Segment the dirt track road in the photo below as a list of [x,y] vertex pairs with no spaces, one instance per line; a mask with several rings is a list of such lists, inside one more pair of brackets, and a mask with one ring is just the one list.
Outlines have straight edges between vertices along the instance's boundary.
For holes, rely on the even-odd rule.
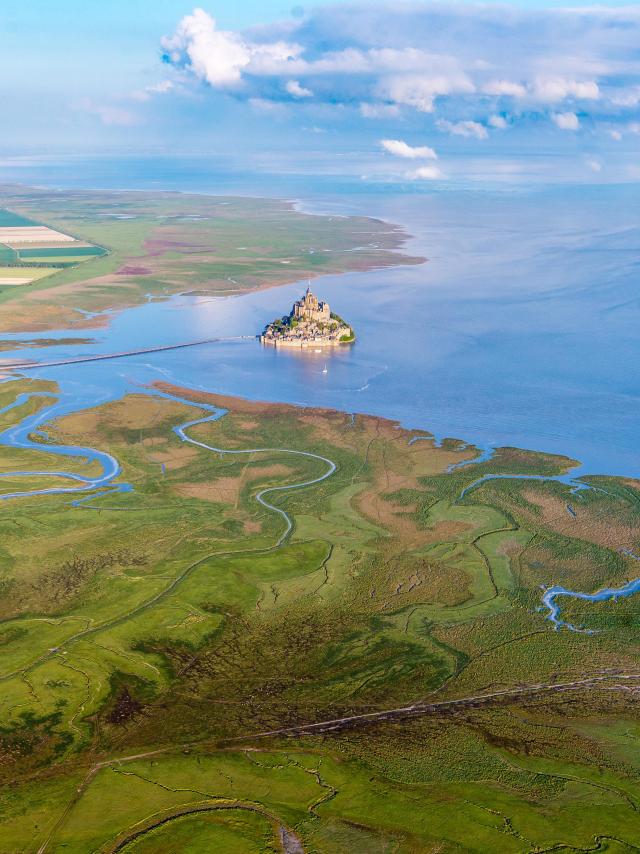
[[[286,737],[319,734],[349,728],[356,725],[406,719],[461,708],[472,708],[490,704],[503,699],[532,696],[544,693],[557,693],[585,688],[600,688],[608,690],[628,690],[636,686],[640,691],[640,672],[629,674],[609,674],[567,682],[529,685],[461,698],[430,703],[420,702],[411,705],[375,712],[359,714],[312,723],[266,731],[230,739],[225,743],[233,743],[271,737],[282,736]],[[609,684],[616,680],[622,684]],[[637,686],[633,685],[633,680],[638,680]]]

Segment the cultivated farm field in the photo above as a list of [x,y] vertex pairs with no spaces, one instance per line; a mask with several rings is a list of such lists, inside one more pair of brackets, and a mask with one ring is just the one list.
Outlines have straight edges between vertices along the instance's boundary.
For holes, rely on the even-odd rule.
[[[87,244],[66,233],[51,228],[7,209],[0,209],[0,286],[8,286],[30,285],[67,267],[72,267],[93,257],[106,254],[106,250],[101,247]],[[17,295],[8,291],[9,300]],[[3,293],[0,289],[0,299]],[[17,294],[22,294],[20,289]]]

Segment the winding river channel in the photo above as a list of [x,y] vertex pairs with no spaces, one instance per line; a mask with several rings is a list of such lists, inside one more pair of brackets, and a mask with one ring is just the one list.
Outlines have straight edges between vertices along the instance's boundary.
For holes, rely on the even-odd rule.
[[593,634],[594,630],[575,625],[561,619],[561,609],[557,600],[563,598],[572,598],[592,603],[609,601],[614,602],[621,598],[630,596],[640,591],[640,577],[619,588],[604,588],[592,594],[572,591],[558,585],[547,588],[542,598],[543,606],[548,609],[546,618],[552,622],[557,629],[564,627],[572,631],[588,634]]
[[[107,491],[132,489],[121,481],[118,461],[98,449],[56,446],[46,438],[46,424],[66,414],[91,408],[133,392],[147,391],[157,380],[198,391],[373,414],[398,420],[406,427],[432,431],[438,441],[448,436],[462,437],[479,449],[480,459],[489,459],[494,447],[511,446],[563,454],[582,463],[561,479],[579,499],[586,473],[640,477],[640,409],[635,366],[640,362],[640,304],[637,299],[637,243],[640,227],[636,196],[627,188],[568,189],[505,193],[455,191],[420,195],[363,192],[303,201],[301,207],[329,214],[370,214],[405,226],[412,235],[406,250],[429,258],[428,264],[322,277],[313,288],[353,324],[359,336],[355,346],[330,354],[284,352],[260,347],[253,336],[269,321],[283,313],[306,287],[301,282],[233,297],[176,296],[104,315],[108,325],[90,330],[90,343],[68,344],[82,329],[86,313],[78,309],[78,328],[4,335],[17,346],[7,361],[40,363],[24,375],[56,382],[60,393],[37,414],[20,417],[0,434],[0,445],[43,451],[74,462],[73,471],[44,471],[51,486],[33,491],[26,482],[35,472],[0,473],[5,481],[25,480],[25,489],[0,496],[5,503],[29,495],[65,494],[80,508],[90,509]],[[568,596],[595,602],[637,592],[636,581],[618,590],[584,594],[553,586],[545,591],[542,605],[555,628],[575,629],[561,621],[559,601]],[[325,479],[335,470],[331,460],[320,458],[327,471],[318,480],[262,491],[255,499],[283,519],[285,542],[292,521],[275,503],[276,490],[297,489]],[[207,414],[177,429],[180,440],[194,443],[188,429],[221,414],[199,405]],[[29,393],[4,407],[4,417],[28,401]],[[44,351],[29,342],[42,338],[58,341]],[[466,486],[460,501],[488,478],[482,478]],[[209,187],[182,185],[175,189],[206,191]],[[233,453],[201,444],[214,453]]]
[[[220,455],[250,455],[267,452],[291,455],[317,460],[327,465],[327,469],[323,474],[315,478],[297,483],[265,488],[256,493],[255,500],[268,510],[281,516],[285,523],[285,529],[275,544],[275,548],[281,547],[288,538],[293,528],[293,521],[286,511],[270,503],[265,496],[294,490],[318,484],[330,477],[336,470],[336,464],[328,458],[310,452],[284,448],[224,449],[206,444],[187,435],[186,430],[199,424],[205,423],[216,420],[224,415],[225,411],[198,402],[196,406],[208,410],[210,414],[198,419],[191,420],[174,428],[175,432],[181,440],[195,445]],[[193,406],[194,402],[164,393],[160,395],[174,401]]]
[[[14,479],[44,477],[76,481],[76,486],[54,486],[44,489],[29,490],[0,494],[0,500],[6,500],[45,495],[65,494],[90,491],[95,494],[71,503],[76,507],[88,500],[103,496],[109,492],[128,492],[133,489],[129,483],[112,484],[121,472],[120,464],[112,455],[92,448],[58,445],[34,441],[30,436],[36,434],[46,441],[46,433],[38,429],[49,422],[76,409],[70,409],[59,401],[25,418],[0,433],[0,444],[12,448],[33,450],[79,460],[84,464],[97,463],[102,470],[99,475],[91,477],[67,471],[45,471],[37,470],[0,472],[0,478]],[[255,500],[268,510],[280,516],[285,524],[285,528],[274,547],[279,548],[288,538],[293,528],[293,521],[287,512],[269,502],[266,496],[311,486],[323,482],[336,471],[336,463],[330,459],[311,452],[285,448],[226,449],[207,444],[191,437],[186,432],[190,427],[220,419],[227,411],[200,402],[196,402],[163,392],[148,392],[156,396],[204,410],[209,414],[174,427],[174,431],[180,440],[220,455],[253,455],[261,453],[279,453],[312,459],[324,463],[327,467],[324,473],[315,478],[296,483],[264,488],[255,494]],[[14,401],[0,410],[1,415],[18,408],[34,397],[50,398],[50,394],[45,392],[19,393]]]
[[[108,453],[91,448],[57,445],[46,441],[46,434],[40,429],[46,424],[63,415],[76,411],[76,406],[71,403],[65,403],[58,399],[55,403],[44,407],[35,414],[26,417],[4,430],[0,435],[0,444],[12,448],[40,451],[66,458],[75,458],[87,466],[95,462],[101,469],[101,473],[95,476],[83,475],[67,471],[22,471],[0,472],[0,478],[18,479],[39,477],[68,480],[75,482],[74,486],[53,486],[49,488],[0,494],[0,500],[4,501],[31,496],[75,493],[100,490],[109,485],[120,473],[120,466],[117,460]],[[0,409],[0,415],[19,408],[35,397],[52,398],[51,394],[42,392],[20,393],[12,403]],[[131,485],[123,483],[111,488],[121,492],[131,491]],[[38,442],[30,437],[39,436],[42,441]]]
[[[26,497],[61,494],[91,493],[85,497],[74,499],[71,504],[78,508],[109,493],[132,491],[132,486],[126,482],[114,483],[122,471],[118,461],[108,453],[88,447],[57,445],[49,442],[43,426],[61,416],[78,410],[77,402],[64,401],[58,398],[55,402],[21,419],[0,433],[0,444],[10,448],[25,449],[77,460],[84,465],[94,465],[102,470],[93,476],[62,470],[31,470],[0,472],[0,477],[15,480],[45,477],[65,481],[72,481],[74,485],[55,485],[47,488],[12,492],[0,494],[0,500],[7,501]],[[164,392],[145,390],[148,394],[204,410],[206,414],[201,417],[189,420],[173,428],[179,439],[221,456],[230,455],[253,455],[263,453],[278,453],[316,460],[326,465],[326,470],[317,477],[295,483],[265,488],[256,493],[255,500],[268,510],[283,518],[284,528],[271,550],[280,548],[287,540],[293,528],[293,520],[287,512],[269,501],[266,497],[320,484],[336,471],[336,463],[329,458],[310,452],[295,449],[262,447],[243,449],[228,449],[208,444],[190,436],[187,431],[195,426],[217,420],[225,415],[225,410]],[[591,594],[572,591],[558,585],[547,588],[542,597],[543,608],[547,609],[546,617],[556,629],[565,628],[571,631],[589,634],[594,632],[561,619],[561,609],[557,600],[566,597],[590,602],[613,601],[640,591],[640,577],[619,588],[606,588]],[[495,479],[551,480],[571,485],[572,493],[593,487],[569,475],[555,477],[490,474],[477,479],[463,489],[458,497],[458,502],[485,482]],[[46,392],[18,393],[14,401],[0,409],[0,416],[17,409],[37,397],[49,399],[56,396]],[[490,458],[490,452],[481,451],[475,459],[459,464],[457,468]],[[634,553],[627,551],[630,557],[637,559]],[[2,386],[12,381],[6,380]]]

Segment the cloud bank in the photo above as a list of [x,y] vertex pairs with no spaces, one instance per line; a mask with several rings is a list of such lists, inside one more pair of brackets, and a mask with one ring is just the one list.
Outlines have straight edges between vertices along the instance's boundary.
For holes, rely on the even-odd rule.
[[482,6],[393,2],[372,7],[366,3],[319,8],[305,17],[242,32],[221,30],[210,12],[199,7],[180,21],[174,33],[162,39],[163,60],[185,80],[248,102],[317,105],[329,108],[354,107],[362,117],[375,120],[410,114],[441,114],[440,130],[482,141],[490,129],[504,129],[508,124],[504,116],[538,113],[545,115],[561,130],[579,130],[578,114],[628,121],[637,114],[640,98],[640,7],[594,8],[527,11],[504,6]]

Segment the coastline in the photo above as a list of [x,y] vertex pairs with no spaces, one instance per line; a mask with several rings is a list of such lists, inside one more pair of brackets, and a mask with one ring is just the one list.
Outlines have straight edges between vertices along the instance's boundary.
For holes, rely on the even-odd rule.
[[[387,431],[391,430],[396,437],[409,445],[424,441],[436,449],[445,449],[459,457],[460,466],[475,462],[491,462],[482,459],[483,449],[462,438],[449,436],[440,439],[427,429],[407,427],[398,419],[360,411],[352,413],[333,407],[328,407],[261,400],[241,396],[194,389],[163,380],[157,380],[148,386],[165,394],[178,396],[193,403],[203,402],[221,410],[231,410],[236,413],[268,415],[309,413],[343,419],[356,417]],[[558,477],[563,477],[581,466],[579,461],[563,455],[530,449],[502,446],[494,450],[516,460],[520,457],[529,463],[529,458],[536,458],[540,461],[554,461]]]
[[[59,727],[90,768],[105,768],[104,757],[73,723],[89,711],[111,734],[122,694],[111,691],[103,673],[117,672],[111,649],[124,647],[130,673],[137,664],[146,680],[130,679],[125,697],[141,714],[124,730],[142,745],[118,742],[113,761],[153,754],[156,777],[166,745],[197,767],[212,743],[218,747],[275,736],[331,736],[367,722],[405,726],[404,718],[428,714],[446,736],[452,726],[450,711],[460,710],[467,720],[479,703],[499,712],[548,693],[551,712],[559,691],[589,690],[606,679],[606,697],[617,680],[625,680],[618,696],[633,701],[626,682],[638,677],[626,634],[554,630],[540,607],[544,584],[552,573],[563,579],[564,555],[550,555],[542,534],[569,536],[585,561],[574,569],[578,591],[594,588],[588,555],[601,544],[613,551],[630,536],[619,511],[629,512],[630,496],[594,493],[592,501],[576,502],[577,518],[563,511],[570,492],[551,483],[504,483],[462,502],[463,489],[483,470],[545,472],[547,482],[576,461],[503,448],[490,460],[477,459],[476,449],[455,439],[440,443],[423,431],[406,430],[393,420],[324,408],[257,402],[159,382],[80,412],[61,412],[46,429],[53,446],[28,439],[57,409],[45,406],[4,432],[4,446],[82,457],[100,447],[102,474],[76,477],[71,485],[49,486],[68,472],[14,470],[28,491],[10,492],[17,518],[33,516],[34,502],[46,502],[53,521],[52,494],[66,494],[58,515],[67,525],[69,495],[78,511],[73,518],[85,554],[102,542],[130,572],[102,573],[110,585],[90,596],[92,577],[58,605],[51,592],[68,573],[42,573],[43,585],[32,585],[34,633],[9,635],[10,658],[2,677],[10,690],[26,678],[39,684],[57,670],[62,655],[72,669],[82,663],[87,680],[47,684],[47,701],[65,696]],[[335,679],[349,691],[353,682],[343,663],[363,636],[369,649],[383,650],[375,662],[384,675],[357,698],[334,695]],[[145,668],[148,654],[166,650],[180,662],[193,663],[194,646],[200,662],[223,662],[201,689],[203,669]],[[632,559],[620,554],[614,566],[602,566],[611,596],[622,596]],[[605,630],[618,629],[588,594],[577,593],[566,605],[568,621],[576,605],[589,602],[585,617]],[[49,524],[28,536],[9,527],[13,543],[51,542]],[[5,618],[9,628],[25,624],[23,599],[15,597]],[[62,776],[76,768],[74,754],[54,767]],[[425,644],[446,651],[435,663],[422,652]],[[82,809],[85,787],[73,785],[74,809]],[[84,625],[59,618],[74,613],[82,602]],[[320,752],[340,750],[339,738],[317,745]],[[27,384],[12,409],[38,393]],[[143,569],[170,554],[157,576]],[[604,509],[612,522],[610,532],[597,523]],[[117,605],[105,614],[99,610],[108,595]],[[493,690],[488,690],[484,662],[490,662]],[[245,716],[258,686],[257,712]],[[57,389],[45,386],[38,391],[55,401]],[[30,726],[9,718],[9,732]],[[613,660],[610,638],[621,639]],[[362,737],[385,738],[383,728]],[[153,677],[153,694],[141,693]],[[419,741],[431,745],[438,731]],[[239,664],[241,679],[228,679]],[[93,692],[87,709],[87,683]]]
[[[423,265],[428,259],[402,251],[412,237],[401,225],[362,215],[345,217],[299,211],[294,201],[260,197],[141,190],[119,191],[82,190],[81,196],[85,203],[95,197],[96,207],[133,203],[132,213],[101,213],[84,224],[83,240],[95,240],[113,221],[140,229],[140,221],[147,230],[136,249],[125,241],[115,246],[107,230],[101,238],[108,254],[88,263],[96,269],[95,276],[87,266],[86,275],[54,274],[13,294],[0,292],[0,333],[14,334],[66,329],[73,331],[105,328],[113,315],[134,307],[150,297],[161,300],[176,296],[237,296],[288,285],[303,279],[314,280],[324,275],[374,271],[404,265]],[[216,208],[238,207],[237,218],[246,217],[244,237],[249,240],[251,217],[268,229],[266,235],[254,237],[259,246],[262,238],[273,240],[280,227],[272,219],[289,215],[296,218],[286,228],[295,235],[304,224],[292,257],[255,258],[255,270],[244,252],[249,246],[231,247],[231,256],[218,249],[215,228],[209,236],[201,226],[214,223]],[[0,206],[38,217],[55,228],[59,221],[71,222],[74,228],[73,210],[59,212],[65,201],[65,191],[45,191],[31,186],[0,186]],[[205,253],[208,263],[236,266],[246,264],[244,286],[231,275],[211,274],[189,288],[193,262]],[[151,224],[145,206],[156,202],[178,212],[157,217],[157,222]],[[315,243],[314,225],[318,227],[318,240],[331,243],[336,222],[335,244],[317,250],[304,247]],[[362,223],[367,223],[375,242],[362,245]],[[184,253],[176,260],[164,261],[164,253],[178,249]],[[70,307],[71,301],[86,303],[81,310]],[[12,309],[9,315],[1,310],[4,305]],[[167,225],[173,217],[180,225]],[[312,229],[307,238],[303,230],[308,227]],[[169,239],[163,237],[167,228]]]
[[[250,400],[234,396],[208,393],[157,380],[148,389],[146,401],[150,403],[154,396],[205,410],[205,417],[189,420],[172,430],[183,440],[221,454],[253,454],[264,451],[295,454],[324,461],[331,466],[326,474],[293,487],[297,488],[318,483],[339,469],[339,465],[324,456],[323,442],[343,444],[353,429],[392,444],[409,460],[430,459],[425,475],[447,478],[453,489],[446,500],[453,509],[473,490],[492,481],[517,481],[526,498],[529,481],[532,486],[553,483],[572,489],[560,501],[570,500],[577,491],[592,490],[594,495],[611,496],[616,494],[588,482],[571,480],[569,473],[580,464],[569,458],[509,447],[497,448],[490,458],[485,458],[478,448],[458,439],[447,439],[439,443],[433,435],[424,431],[405,429],[398,421],[368,414],[351,414],[334,409]],[[115,456],[78,445],[68,447],[59,443],[40,445],[29,437],[33,426],[48,427],[56,434],[60,406],[56,403],[2,433],[3,446],[31,449],[63,456],[102,459],[103,474],[98,477],[88,477],[57,471],[32,472],[36,476],[68,477],[80,483],[75,485],[3,494],[4,499],[82,492],[108,487],[113,492],[132,492],[132,485],[121,481],[121,467]],[[284,443],[273,448],[244,447],[248,436],[232,434],[227,436],[225,451],[186,437],[184,429],[217,420],[228,414],[231,418],[242,417],[240,433],[253,430],[263,418],[289,427]],[[549,610],[547,617],[557,629],[565,627],[573,632],[584,633],[582,627],[558,620],[559,608],[551,599],[559,595],[594,602],[628,596],[637,591],[640,578],[616,588],[600,585],[594,593],[575,592],[557,584],[539,586],[545,591],[541,601]],[[587,538],[634,561],[638,561],[629,529],[622,525],[616,533],[591,528]],[[398,501],[403,487],[417,489],[421,481],[397,472],[392,483],[383,456],[386,490],[380,498],[393,502]],[[399,518],[416,510],[415,502],[400,501],[394,514],[385,516],[387,526],[406,534],[406,523]],[[285,511],[261,499],[268,492],[291,488],[281,485],[258,492],[255,500],[287,520],[287,528],[278,545],[285,541],[295,524]],[[571,504],[566,504],[571,538],[583,536],[582,525],[588,524],[589,509],[583,505],[579,512],[587,514],[581,523]],[[539,505],[544,511],[544,522],[560,533],[565,528],[555,515],[544,508],[548,497]],[[20,393],[2,412],[23,405],[29,398],[45,396],[43,391]],[[64,418],[87,417],[94,407],[81,411],[65,406]],[[315,442],[310,445],[303,425],[316,429],[323,424]],[[360,509],[374,521],[372,507],[353,495]],[[126,406],[132,395],[106,405]],[[72,503],[77,506],[101,496],[97,494]],[[12,477],[28,477],[30,472],[16,471]],[[624,480],[626,486],[637,489],[640,484]],[[55,402],[57,395],[52,389],[49,395]],[[425,543],[430,542],[427,526]]]
[[[548,209],[545,196],[526,201],[489,197],[481,202],[492,214],[481,227],[476,218],[481,203],[465,197],[464,216],[457,193],[429,200],[360,197],[335,201],[335,211],[362,216],[369,209],[379,219],[403,223],[405,232],[416,236],[409,249],[430,259],[429,266],[398,266],[364,274],[322,275],[320,291],[358,325],[358,345],[349,357],[349,349],[321,348],[314,361],[313,348],[214,347],[188,358],[155,357],[145,365],[138,361],[124,370],[146,383],[157,372],[168,373],[181,384],[279,400],[310,403],[315,399],[343,410],[355,409],[399,419],[409,427],[427,427],[440,436],[464,436],[483,449],[509,445],[572,456],[583,461],[582,474],[640,477],[635,444],[637,413],[625,391],[625,374],[611,374],[613,358],[599,347],[600,368],[585,386],[583,366],[588,363],[580,343],[596,332],[595,279],[581,261],[583,252],[574,255],[571,271],[561,270],[569,301],[574,288],[589,285],[595,295],[584,316],[586,336],[555,335],[552,360],[542,337],[547,329],[549,286],[538,287],[538,251],[544,236],[536,230],[540,211]],[[241,334],[255,334],[295,296],[303,281],[272,291],[270,284],[227,300],[211,297],[174,297],[94,319],[106,328],[93,346],[53,348],[57,358],[77,355],[78,351],[119,352],[141,331],[141,346],[188,340],[196,328],[224,335],[226,326]],[[499,249],[499,233],[508,220],[514,227],[511,256],[517,251],[523,278],[513,284],[510,265],[496,265],[488,250]],[[404,334],[387,343],[375,312],[381,310],[393,325],[404,323]],[[45,369],[41,373],[60,379],[68,389],[91,369],[80,372]],[[620,334],[607,348],[616,356],[629,349],[628,326],[617,323]],[[520,372],[509,355],[516,346],[529,370],[530,381],[522,385]],[[43,349],[24,349],[10,361],[45,361]],[[575,322],[560,307],[553,326],[570,333]],[[586,204],[577,227],[580,233],[593,225],[594,212]],[[110,387],[120,384],[112,369],[99,372],[99,382]],[[522,312],[522,290],[530,291],[529,311]],[[566,359],[568,345],[579,348],[580,359]],[[328,376],[320,377],[323,359],[331,357]],[[323,214],[332,214],[333,201],[325,200]],[[604,260],[595,270],[599,277],[606,273]],[[405,298],[407,313],[395,311]],[[464,389],[464,395],[453,395],[453,388]],[[599,330],[608,341],[607,327]]]

